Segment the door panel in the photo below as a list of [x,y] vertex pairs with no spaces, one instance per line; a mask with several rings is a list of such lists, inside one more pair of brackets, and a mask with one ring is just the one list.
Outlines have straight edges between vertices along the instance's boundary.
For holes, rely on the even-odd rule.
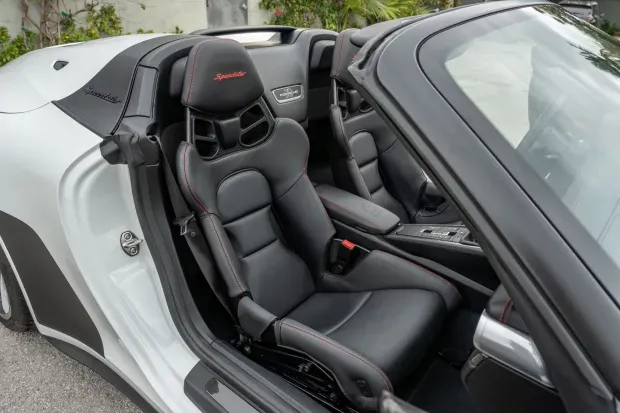
[[247,25],[248,21],[247,8],[247,0],[207,0],[207,10],[208,28],[229,27]]

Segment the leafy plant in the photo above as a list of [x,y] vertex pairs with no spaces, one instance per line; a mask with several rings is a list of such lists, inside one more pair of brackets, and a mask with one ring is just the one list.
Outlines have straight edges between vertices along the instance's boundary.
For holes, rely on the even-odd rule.
[[0,26],[0,66],[3,66],[16,58],[34,49],[36,44],[36,34],[30,31],[24,31],[22,35],[11,37],[8,32],[8,29],[4,26]]
[[318,25],[325,28],[336,29],[337,23],[337,12],[338,2],[333,0],[261,0],[259,6],[263,9],[268,10],[273,13],[271,20],[272,24],[293,26],[298,27],[313,27]]
[[114,5],[106,4],[97,9],[93,7],[88,12],[85,26],[78,26],[74,18],[67,16],[62,21],[62,31],[60,39],[60,44],[79,42],[97,39],[102,37],[117,36],[122,34],[122,22],[120,17],[117,13]]
[[288,25],[299,27],[310,27],[318,25],[324,28],[340,31],[350,27],[363,27],[374,23],[428,12],[421,0],[261,0],[260,7],[273,13],[270,23]]
[[616,25],[616,24],[605,19],[601,25],[601,29],[607,33],[613,36],[617,36],[620,35],[620,26]]
[[[23,29],[21,34],[14,37],[10,36],[7,27],[0,26],[0,66],[4,65],[18,57],[30,51],[47,46],[87,41],[106,37],[122,35],[122,20],[113,4],[101,3],[97,0],[91,1],[84,1],[82,8],[74,11],[70,9],[63,10],[59,6],[65,2],[61,0],[21,0],[22,6],[22,21],[27,22],[36,28],[35,32]],[[78,23],[76,16],[86,14],[85,23]],[[183,31],[179,26],[175,26],[173,33],[182,35]],[[136,33],[152,33],[155,31],[139,28]],[[134,1],[144,10],[147,6],[134,0],[128,1]],[[39,16],[37,20],[32,16]]]

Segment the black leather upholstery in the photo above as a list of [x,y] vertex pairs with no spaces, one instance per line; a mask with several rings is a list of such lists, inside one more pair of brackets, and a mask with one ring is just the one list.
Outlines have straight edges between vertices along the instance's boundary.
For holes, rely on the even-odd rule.
[[342,190],[328,185],[318,185],[316,190],[329,216],[347,225],[361,229],[365,232],[372,234],[382,235],[388,233],[396,228],[400,222],[399,217],[387,210],[373,203],[348,192]]
[[[237,320],[244,332],[255,340],[275,340],[275,344],[301,352],[332,373],[347,398],[360,409],[374,409],[383,390],[393,390],[392,380],[399,380],[412,371],[439,329],[446,313],[459,303],[459,293],[449,282],[423,268],[383,252],[372,252],[346,276],[337,276],[327,271],[329,245],[336,232],[306,172],[310,144],[301,125],[287,119],[276,119],[269,138],[255,145],[203,159],[191,141],[182,143],[177,152],[177,174],[186,199],[197,214],[232,303],[236,303]],[[226,57],[248,54],[240,44],[222,41],[218,46],[218,65],[226,64]],[[187,72],[184,82],[192,82],[192,73],[203,73],[210,77],[212,60],[196,60],[196,72]],[[238,100],[228,108],[232,114],[239,112],[250,98]],[[195,46],[206,51],[218,40]],[[203,96],[202,92],[195,91],[193,96]],[[251,84],[249,90],[259,90]]]
[[528,334],[528,330],[523,320],[514,307],[514,303],[507,293],[506,289],[501,284],[488,302],[486,307],[486,311],[489,316],[515,329]]
[[[247,52],[243,53],[236,47],[229,47],[230,43],[239,44],[233,40],[227,40],[211,37],[200,43],[191,50],[185,69],[185,74],[182,92],[182,102],[186,106],[208,114],[229,114],[246,107],[257,100],[263,94],[264,89],[256,68]],[[207,70],[201,73],[200,69]]]
[[362,102],[361,98],[355,88],[354,80],[348,71],[348,66],[355,57],[360,48],[351,42],[353,37],[361,31],[357,29],[348,29],[339,34],[336,42],[331,74],[334,82],[334,100],[330,108],[333,131],[341,150],[341,161],[335,166],[334,177],[336,185],[394,212],[404,223],[451,223],[460,220],[453,208],[449,208],[447,203],[432,205],[425,197],[425,190],[428,180],[424,172],[378,114]]

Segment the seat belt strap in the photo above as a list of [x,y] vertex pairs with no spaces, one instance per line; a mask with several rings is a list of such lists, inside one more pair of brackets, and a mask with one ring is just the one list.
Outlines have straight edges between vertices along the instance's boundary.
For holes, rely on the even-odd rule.
[[184,237],[203,275],[217,298],[234,320],[236,319],[227,296],[224,292],[221,281],[217,277],[216,270],[214,267],[211,251],[201,230],[195,218],[194,212],[190,210],[174,175],[169,162],[163,150],[159,137],[156,137],[160,151],[168,193],[173,207],[175,218],[173,224],[180,228],[180,235]]

